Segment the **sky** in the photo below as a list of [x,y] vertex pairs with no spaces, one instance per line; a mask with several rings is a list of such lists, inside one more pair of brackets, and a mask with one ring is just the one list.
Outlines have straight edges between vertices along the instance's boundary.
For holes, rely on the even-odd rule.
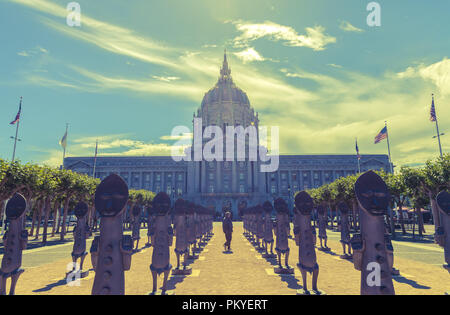
[[427,1],[415,0],[377,1],[380,6],[380,26],[368,26],[368,0],[168,0],[161,1],[78,0],[81,10],[81,26],[67,25],[68,1],[32,0],[0,0],[0,158],[11,160],[15,127],[9,124],[17,114],[19,98],[24,97],[16,157],[22,161],[57,166],[61,164],[63,151],[59,143],[69,123],[68,142],[66,156],[93,156],[97,138],[100,155],[144,156],[149,155],[168,155],[177,138],[171,136],[172,128],[180,125],[192,128],[192,116],[200,105],[203,95],[217,82],[225,48],[235,84],[247,93],[251,104],[259,114],[260,125],[279,126],[280,154],[355,154],[356,136],[361,154],[387,154],[386,141],[374,145],[374,138],[387,121],[393,162],[397,167],[402,165],[419,166],[439,155],[435,124],[430,121],[431,94],[434,93],[440,131],[449,134],[442,137],[442,150],[448,153],[450,148],[450,59],[449,21],[450,2],[446,0]]

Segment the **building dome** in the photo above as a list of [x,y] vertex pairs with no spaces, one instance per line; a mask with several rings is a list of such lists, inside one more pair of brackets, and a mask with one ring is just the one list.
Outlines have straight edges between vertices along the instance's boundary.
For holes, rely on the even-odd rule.
[[257,119],[252,108],[250,107],[250,103],[247,94],[241,89],[234,84],[231,75],[231,70],[228,65],[227,56],[225,52],[222,67],[220,71],[220,76],[215,86],[208,91],[204,96],[201,104],[201,108],[198,110],[197,117],[202,117],[206,125],[217,125],[221,126],[224,124],[235,125],[237,124],[246,126],[257,123]]

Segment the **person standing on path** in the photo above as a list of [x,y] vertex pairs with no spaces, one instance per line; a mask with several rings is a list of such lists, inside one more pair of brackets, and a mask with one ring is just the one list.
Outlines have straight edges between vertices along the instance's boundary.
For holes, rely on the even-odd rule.
[[231,250],[230,247],[232,238],[233,226],[231,218],[231,214],[230,212],[226,212],[223,222],[222,227],[223,227],[223,231],[225,234],[226,243],[225,241],[224,246],[225,251],[229,251]]

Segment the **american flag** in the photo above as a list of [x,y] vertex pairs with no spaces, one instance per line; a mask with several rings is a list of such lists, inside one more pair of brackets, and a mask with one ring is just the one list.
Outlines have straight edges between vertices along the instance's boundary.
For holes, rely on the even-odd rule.
[[10,121],[10,125],[13,125],[17,123],[18,121],[19,123],[21,112],[22,96],[20,100],[19,108],[18,112],[15,118],[11,123]]
[[434,101],[434,97],[433,95],[432,102],[432,103],[430,111],[430,120],[431,122],[435,122],[436,120],[436,114]]
[[375,139],[374,143],[376,144],[382,141],[382,140],[387,138],[387,126],[385,126],[375,138]]
[[357,138],[356,141],[356,147],[357,157],[359,161],[361,158],[360,154],[359,153],[359,148],[357,142]]

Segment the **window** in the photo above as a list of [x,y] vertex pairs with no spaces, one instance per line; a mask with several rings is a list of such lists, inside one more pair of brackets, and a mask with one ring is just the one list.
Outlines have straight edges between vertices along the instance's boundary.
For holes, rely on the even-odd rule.
[[281,179],[284,180],[286,179],[286,173],[282,172],[284,173],[281,173]]
[[297,174],[296,173],[292,173],[292,181],[296,181],[297,179]]
[[271,193],[274,194],[276,193],[276,189],[275,185],[272,185],[271,188]]
[[183,180],[183,174],[179,173],[181,174],[178,174],[178,179],[179,181]]
[[209,174],[209,178],[210,180],[214,180],[214,173],[210,172]]
[[209,191],[210,193],[214,193],[214,185],[210,185],[209,187]]
[[161,176],[160,173],[157,173],[156,176],[156,181],[160,181],[161,180]]
[[245,188],[244,185],[241,184],[240,187],[240,193],[244,193],[245,192]]
[[239,175],[240,180],[244,180],[244,173],[242,172],[240,172]]

